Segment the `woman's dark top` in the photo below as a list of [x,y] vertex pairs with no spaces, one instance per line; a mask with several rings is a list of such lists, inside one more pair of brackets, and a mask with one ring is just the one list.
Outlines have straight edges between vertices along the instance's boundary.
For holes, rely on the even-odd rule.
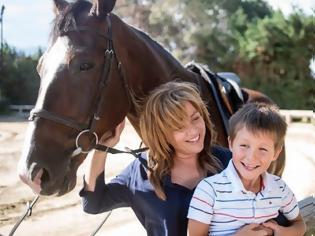
[[[187,235],[187,215],[190,201],[194,191],[183,186],[171,183],[171,177],[167,176],[163,181],[163,185],[167,200],[163,201],[157,197],[151,184],[148,179],[145,167],[136,159],[123,171],[106,185],[104,181],[104,172],[98,176],[94,192],[84,191],[84,188],[80,192],[83,202],[83,208],[86,213],[97,214],[117,208],[122,207],[131,207],[137,217],[146,230],[148,235],[153,236],[176,236]],[[224,169],[231,158],[231,154],[229,150],[221,147],[215,147],[212,152],[221,162]],[[146,159],[144,152],[141,157]]]

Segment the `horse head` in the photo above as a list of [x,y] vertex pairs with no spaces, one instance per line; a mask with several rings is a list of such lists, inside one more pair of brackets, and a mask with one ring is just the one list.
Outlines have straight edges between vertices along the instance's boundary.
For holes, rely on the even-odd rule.
[[55,10],[56,15],[52,32],[50,45],[38,62],[37,69],[41,79],[37,101],[30,117],[31,121],[28,128],[18,169],[21,179],[38,193],[45,195],[57,194],[62,195],[73,189],[76,183],[76,171],[85,158],[88,152],[102,134],[107,132],[110,137],[115,126],[124,119],[130,107],[127,88],[113,44],[113,38],[110,13],[115,5],[115,0],[99,0],[92,3],[81,0],[71,3],[61,0],[54,0]]

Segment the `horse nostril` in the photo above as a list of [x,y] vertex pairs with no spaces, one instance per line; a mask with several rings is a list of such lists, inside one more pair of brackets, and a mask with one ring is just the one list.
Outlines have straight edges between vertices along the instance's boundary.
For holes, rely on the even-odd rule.
[[50,176],[48,171],[44,168],[43,169],[43,173],[41,179],[41,181],[46,183],[50,181]]
[[30,172],[30,181],[38,185],[45,183],[47,184],[51,180],[51,176],[46,168],[39,166],[41,165],[35,164],[37,165],[33,165],[33,167],[31,171]]

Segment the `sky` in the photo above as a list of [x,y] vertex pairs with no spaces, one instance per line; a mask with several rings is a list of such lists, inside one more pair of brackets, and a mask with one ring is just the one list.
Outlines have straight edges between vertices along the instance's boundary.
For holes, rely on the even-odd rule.
[[[53,6],[53,0],[0,0],[0,8],[3,4],[5,8],[3,15],[3,33],[4,41],[8,43],[12,48],[12,46],[19,50],[23,50],[27,53],[39,47],[45,48],[47,46],[49,34],[51,27],[51,23],[54,19]],[[289,14],[292,10],[292,4],[302,8],[306,13],[311,14],[311,9],[315,9],[315,0],[267,0],[274,8],[283,10],[284,14]]]

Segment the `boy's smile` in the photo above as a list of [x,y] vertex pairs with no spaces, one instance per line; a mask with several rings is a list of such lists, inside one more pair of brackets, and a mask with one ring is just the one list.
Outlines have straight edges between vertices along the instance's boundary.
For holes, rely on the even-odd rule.
[[259,167],[260,166],[252,166],[245,163],[241,162],[246,170],[251,171]]
[[233,163],[244,186],[248,191],[256,192],[260,191],[260,177],[269,167],[272,161],[276,160],[281,150],[281,148],[278,150],[275,149],[275,144],[274,135],[271,133],[260,131],[250,131],[244,125],[237,133],[233,141],[229,139],[229,145],[231,150],[233,154]]

